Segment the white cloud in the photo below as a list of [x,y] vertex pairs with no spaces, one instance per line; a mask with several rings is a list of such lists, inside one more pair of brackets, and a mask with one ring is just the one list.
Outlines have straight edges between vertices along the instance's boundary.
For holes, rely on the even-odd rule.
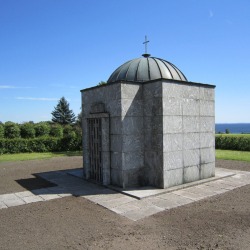
[[14,86],[6,85],[0,85],[0,89],[14,89],[15,87]]
[[214,14],[212,10],[210,10],[209,13],[209,17],[212,18],[213,18]]
[[0,89],[29,89],[34,87],[18,87],[10,85],[0,85]]
[[23,100],[38,101],[57,101],[60,99],[58,98],[42,98],[28,97],[17,97],[15,98],[19,100]]

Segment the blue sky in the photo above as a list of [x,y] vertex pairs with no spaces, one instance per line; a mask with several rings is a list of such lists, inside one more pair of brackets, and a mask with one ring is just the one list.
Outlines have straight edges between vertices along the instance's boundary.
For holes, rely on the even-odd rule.
[[250,1],[246,0],[231,1],[227,0],[177,0],[173,1],[163,0],[52,0],[0,0],[0,121],[5,122],[10,120],[16,122],[51,120],[51,113],[61,97],[65,96],[75,114],[79,114],[81,105],[80,90],[97,85],[101,80],[106,81],[112,72],[124,62],[141,56],[144,51],[143,43],[145,34],[150,41],[148,45],[148,52],[153,56],[161,58],[173,63],[185,74],[189,81],[206,83],[216,85],[216,122],[250,122]]

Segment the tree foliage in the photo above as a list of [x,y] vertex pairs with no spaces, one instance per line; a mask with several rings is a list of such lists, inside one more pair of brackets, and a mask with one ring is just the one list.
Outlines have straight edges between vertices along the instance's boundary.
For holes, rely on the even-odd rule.
[[75,115],[71,109],[70,111],[69,104],[65,98],[63,96],[59,101],[57,105],[54,109],[55,110],[51,113],[52,115],[52,121],[56,123],[62,124],[63,125],[72,124],[74,123],[76,119]]
[[27,123],[25,123],[20,126],[20,131],[22,139],[23,138],[34,138],[36,133],[35,132],[34,124],[29,122]]
[[104,85],[108,83],[104,81],[100,81],[98,84],[98,86]]
[[36,124],[35,125],[35,131],[36,137],[47,136],[49,135],[50,131],[50,125],[46,122],[40,122]]
[[63,129],[62,125],[58,124],[52,124],[51,127],[50,131],[50,135],[54,137],[63,137]]
[[77,116],[76,121],[76,125],[80,127],[81,129],[82,125],[82,110]]
[[4,126],[1,122],[0,125],[0,138],[4,138]]
[[19,125],[13,122],[12,122],[9,121],[5,123],[4,128],[4,137],[7,138],[11,139],[15,138],[19,138],[20,136],[20,130]]

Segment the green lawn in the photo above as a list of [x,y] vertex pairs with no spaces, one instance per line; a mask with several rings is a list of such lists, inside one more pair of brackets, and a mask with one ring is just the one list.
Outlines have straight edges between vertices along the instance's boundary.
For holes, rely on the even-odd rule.
[[217,159],[234,160],[245,161],[250,162],[250,152],[248,151],[240,151],[224,150],[216,150],[216,157]]
[[[81,156],[83,152],[79,151],[75,151],[73,152],[63,152],[53,153],[49,152],[45,153],[28,153],[12,154],[8,154],[0,155],[0,162],[17,161],[21,161],[39,159],[46,159],[54,157],[63,156]],[[242,151],[222,150],[216,150],[216,158],[219,159],[234,160],[245,161],[250,162],[250,152],[248,151]]]
[[232,137],[237,137],[241,136],[246,137],[250,137],[250,134],[221,134],[217,133],[214,135],[219,136],[225,136],[229,137],[227,136]]
[[38,159],[46,159],[54,157],[65,156],[81,156],[83,152],[79,151],[74,151],[72,152],[58,152],[54,153],[50,152],[42,153],[26,153],[12,154],[8,154],[0,155],[0,162],[18,161],[22,161]]

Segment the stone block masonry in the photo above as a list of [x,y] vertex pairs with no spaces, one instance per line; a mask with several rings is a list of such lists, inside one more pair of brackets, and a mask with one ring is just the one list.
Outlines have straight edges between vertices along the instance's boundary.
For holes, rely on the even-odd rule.
[[93,117],[102,119],[101,138],[99,148],[101,162],[98,166],[103,176],[102,184],[118,186],[124,188],[128,188],[136,186],[153,186],[161,188],[166,188],[211,177],[215,175],[215,159],[214,136],[215,129],[214,108],[214,90],[215,86],[174,80],[162,79],[143,83],[121,81],[88,89],[82,90],[83,128],[83,141],[84,175],[86,179],[90,179],[90,151],[89,144],[90,136],[88,128],[88,118]]

